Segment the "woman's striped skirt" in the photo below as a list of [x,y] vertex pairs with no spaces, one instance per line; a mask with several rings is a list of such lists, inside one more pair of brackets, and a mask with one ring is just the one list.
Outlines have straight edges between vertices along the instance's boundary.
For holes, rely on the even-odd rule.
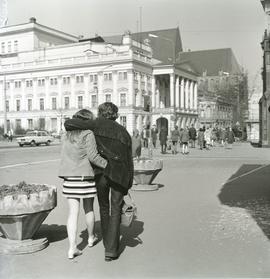
[[69,198],[91,198],[95,197],[97,192],[94,179],[93,178],[77,177],[65,177],[64,179],[62,192],[64,197]]

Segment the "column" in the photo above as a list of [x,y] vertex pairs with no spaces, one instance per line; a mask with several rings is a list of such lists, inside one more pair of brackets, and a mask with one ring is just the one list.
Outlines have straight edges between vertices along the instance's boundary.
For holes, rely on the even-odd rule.
[[[33,91],[32,106],[32,110],[34,110],[39,109],[38,104],[38,98],[37,93],[38,95],[37,82],[37,78],[34,78],[33,81]],[[22,91],[25,91],[25,81],[23,80],[21,81]],[[26,100],[26,106],[28,106],[28,100]],[[27,107],[26,109],[28,109]]]
[[71,87],[69,88],[71,88],[70,97],[70,108],[75,108],[76,104],[75,95],[75,76],[73,73],[70,78]]
[[152,108],[155,108],[156,106],[156,85],[155,76],[152,77],[151,90],[152,94],[151,98],[152,104]]
[[62,109],[63,107],[63,100],[62,83],[63,81],[62,76],[58,76],[58,87],[57,91],[58,95],[57,93],[58,99],[57,97],[57,102],[56,107],[57,105],[57,110]]
[[179,77],[177,74],[176,79],[176,86],[175,84],[176,88],[176,97],[175,102],[176,108],[180,108],[180,100],[179,96],[180,98],[179,93]]
[[194,110],[192,109],[194,109],[193,99],[194,101],[193,91],[194,93],[193,89],[194,83],[193,81],[190,81],[190,95],[189,93],[190,97],[190,109]]
[[141,78],[141,73],[138,73],[138,102],[137,106],[140,107],[142,107],[142,93]]
[[118,105],[118,93],[117,88],[118,90],[117,85],[117,71],[113,71],[112,73],[113,87],[112,102],[116,105]]
[[194,109],[197,110],[198,108],[198,104],[197,97],[198,99],[197,92],[197,82],[195,82],[194,87]]
[[[45,92],[44,103],[44,107],[45,111],[47,109],[49,109],[49,87],[50,81],[49,77],[46,77],[45,80]],[[39,104],[39,99],[38,102],[38,109],[40,109]],[[45,121],[45,126],[46,124],[46,119]]]
[[185,83],[185,109],[188,109],[189,105],[188,107],[189,101],[189,80],[186,80]]
[[181,108],[184,108],[185,107],[184,100],[184,88],[185,90],[184,85],[184,79],[182,76],[181,80],[180,93],[180,104]]
[[156,105],[157,103],[156,107],[159,108],[160,108],[160,82],[158,78],[156,81],[156,86],[157,84],[156,89],[157,87],[156,92]]
[[174,74],[170,74],[170,107],[174,107],[175,105],[175,88],[174,81],[175,83],[174,79],[175,80]]
[[133,106],[135,103],[134,96],[135,98],[134,89],[134,74],[133,70],[129,70],[128,73],[128,82],[129,86],[127,100],[127,105],[129,105]]

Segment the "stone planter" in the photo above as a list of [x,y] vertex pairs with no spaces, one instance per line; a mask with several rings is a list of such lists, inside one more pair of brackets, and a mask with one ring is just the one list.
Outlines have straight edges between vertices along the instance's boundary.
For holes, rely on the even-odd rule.
[[[32,238],[50,212],[57,204],[57,194],[55,186],[32,184],[26,186],[34,188],[39,188],[38,191],[30,191],[27,193],[22,192],[14,193],[8,193],[5,195],[0,197],[0,225],[1,231],[5,237],[0,238],[0,253],[18,254],[35,252],[45,248],[48,244],[48,240],[46,238],[34,240]],[[9,187],[14,187],[14,185],[9,185]],[[7,189],[8,186],[2,186]],[[1,193],[1,185],[0,187],[0,191]]]
[[152,184],[153,181],[157,175],[162,169],[163,168],[163,164],[162,160],[157,159],[141,158],[139,160],[135,159],[134,162],[134,180],[132,190],[143,191],[151,191],[159,189],[157,184]]

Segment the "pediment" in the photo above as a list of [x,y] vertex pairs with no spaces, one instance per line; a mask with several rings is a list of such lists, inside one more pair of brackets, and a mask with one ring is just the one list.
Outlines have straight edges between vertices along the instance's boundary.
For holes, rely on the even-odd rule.
[[118,87],[118,92],[127,92],[129,90],[127,88],[123,87],[119,88]]

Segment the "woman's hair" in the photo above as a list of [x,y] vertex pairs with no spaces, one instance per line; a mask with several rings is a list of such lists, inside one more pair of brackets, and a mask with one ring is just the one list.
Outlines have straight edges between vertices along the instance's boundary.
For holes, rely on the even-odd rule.
[[[76,118],[84,120],[92,120],[94,119],[94,115],[93,114],[90,110],[85,109],[81,109],[72,116],[73,119]],[[75,143],[76,141],[77,136],[83,131],[81,130],[74,130],[70,131],[67,131],[66,133],[66,137],[71,143]],[[85,136],[82,140],[82,143],[85,143]]]
[[111,102],[106,102],[100,105],[99,104],[98,111],[98,117],[104,118],[112,120],[116,120],[118,117],[118,107]]
[[93,120],[94,116],[93,114],[90,110],[84,109],[82,109],[80,110],[73,115],[72,118],[78,118],[84,120]]

